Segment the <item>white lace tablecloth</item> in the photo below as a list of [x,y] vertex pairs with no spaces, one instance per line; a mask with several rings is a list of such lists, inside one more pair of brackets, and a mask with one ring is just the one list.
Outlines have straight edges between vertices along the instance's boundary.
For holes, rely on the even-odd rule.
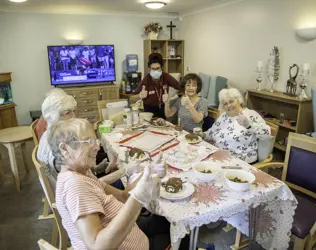
[[[246,192],[237,192],[230,190],[226,184],[222,172],[216,181],[212,183],[198,183],[192,170],[185,172],[178,170],[169,168],[167,177],[177,176],[187,180],[195,185],[195,192],[191,197],[181,201],[170,201],[161,198],[155,201],[155,213],[165,217],[171,222],[171,227],[170,232],[172,244],[174,245],[194,228],[220,220],[225,220],[239,230],[244,234],[248,235],[249,229],[248,211],[250,207],[256,207],[260,205],[259,218],[256,224],[256,240],[264,249],[279,250],[288,249],[289,244],[294,213],[297,205],[297,201],[292,193],[285,183],[265,173],[238,159],[231,158],[228,160],[220,162],[210,158],[211,161],[215,161],[224,166],[234,166],[239,165],[244,169],[252,172],[257,177],[250,190]],[[114,153],[118,153],[119,145],[115,130],[110,134],[103,134],[100,139],[108,152],[109,158]],[[127,134],[122,137],[132,136]]]

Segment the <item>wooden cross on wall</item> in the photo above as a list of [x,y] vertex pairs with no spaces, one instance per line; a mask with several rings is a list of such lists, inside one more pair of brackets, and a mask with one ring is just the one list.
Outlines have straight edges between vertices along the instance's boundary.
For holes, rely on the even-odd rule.
[[167,25],[167,28],[170,28],[170,40],[174,39],[173,38],[173,35],[172,37],[173,33],[172,35],[173,28],[176,28],[175,24],[174,26],[171,20],[170,22],[170,25]]

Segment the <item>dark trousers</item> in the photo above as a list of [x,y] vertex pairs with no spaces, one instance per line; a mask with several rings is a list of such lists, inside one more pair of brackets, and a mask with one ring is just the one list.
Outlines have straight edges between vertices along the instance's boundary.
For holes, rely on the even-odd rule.
[[153,113],[153,117],[161,118],[166,119],[166,117],[164,111],[164,105],[163,103],[159,109],[159,106],[153,106],[145,104],[144,105],[144,110],[145,112],[149,112]]
[[[137,223],[139,227],[145,234],[148,237],[150,246],[150,250],[163,250],[167,249],[170,244],[170,224],[164,217],[156,215],[152,215],[148,217],[144,217],[140,216],[137,222]],[[181,244],[179,249],[182,250],[188,250],[189,248],[189,238],[187,235],[186,237],[182,239]]]

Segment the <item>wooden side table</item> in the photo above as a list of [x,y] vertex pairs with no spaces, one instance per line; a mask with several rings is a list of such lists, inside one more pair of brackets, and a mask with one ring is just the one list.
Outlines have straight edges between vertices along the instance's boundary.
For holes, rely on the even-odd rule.
[[[19,145],[21,145],[23,160],[26,171],[29,172],[29,169],[27,165],[26,151],[26,147],[25,142],[29,140],[32,140],[32,136],[31,131],[29,126],[19,126],[21,127],[16,127],[8,128],[0,130],[0,143],[7,147],[10,160],[10,162],[12,173],[14,177],[16,188],[19,193],[20,189],[20,181],[19,176],[16,159],[15,147]],[[0,179],[3,174],[3,172],[1,173],[1,165],[0,167]]]

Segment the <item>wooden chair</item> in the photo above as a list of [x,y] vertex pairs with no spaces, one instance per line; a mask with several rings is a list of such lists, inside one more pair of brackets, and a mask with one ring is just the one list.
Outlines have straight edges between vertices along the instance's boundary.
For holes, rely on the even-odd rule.
[[36,128],[39,120],[37,119],[31,124],[30,128],[31,126],[31,130],[33,139],[35,146],[39,144],[38,137],[37,138]]
[[40,250],[59,250],[44,240],[42,239],[41,238],[38,242],[38,243]]
[[[53,217],[53,215],[49,213],[49,204],[46,198],[45,197],[42,199],[43,205],[43,214],[38,217],[38,219],[52,219]],[[39,142],[38,137],[36,131],[36,129],[39,119],[36,119],[31,125],[31,131],[33,139],[35,146],[39,145]]]
[[99,121],[103,121],[102,109],[105,109],[107,104],[110,103],[122,101],[128,101],[125,99],[117,99],[113,100],[101,100],[97,102],[98,106],[99,120]]
[[316,172],[316,139],[314,138],[299,134],[293,133],[289,133],[287,148],[284,162],[275,162],[261,163],[256,166],[260,169],[274,167],[283,167],[282,179],[289,187],[298,192],[296,196],[299,203],[295,213],[291,237],[294,241],[294,250],[312,250],[312,248],[316,242],[316,217],[315,213],[316,209],[316,184],[315,180]]
[[[61,218],[57,209],[55,205],[55,197],[53,191],[44,171],[44,167],[39,163],[36,157],[37,150],[38,146],[36,146],[33,151],[32,155],[32,159],[38,174],[39,178],[41,184],[47,200],[53,212],[54,224],[52,236],[52,245],[57,245],[57,238],[59,238],[59,250],[67,250],[68,237],[67,233],[63,227],[62,225]],[[47,244],[44,244],[44,246],[48,246],[48,242]],[[47,248],[49,249],[56,249],[54,248]],[[39,240],[42,242],[44,241]]]

